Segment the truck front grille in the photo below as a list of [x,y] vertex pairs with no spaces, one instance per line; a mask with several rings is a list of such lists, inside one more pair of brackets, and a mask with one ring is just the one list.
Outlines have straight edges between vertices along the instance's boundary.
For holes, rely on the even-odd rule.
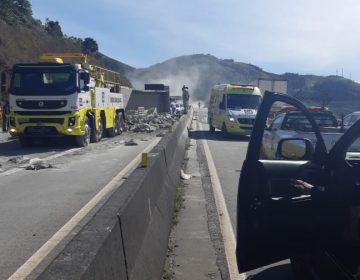
[[25,130],[25,135],[34,136],[54,136],[59,135],[55,127],[36,126],[31,126],[33,127],[27,127]]
[[19,124],[31,123],[42,124],[48,123],[61,124],[61,126],[64,122],[64,118],[30,118],[26,119],[28,118],[21,119],[23,118],[19,118],[18,123],[19,121]]
[[40,110],[59,109],[64,107],[67,105],[67,101],[65,100],[17,100],[16,103],[17,106],[23,109],[35,109]]

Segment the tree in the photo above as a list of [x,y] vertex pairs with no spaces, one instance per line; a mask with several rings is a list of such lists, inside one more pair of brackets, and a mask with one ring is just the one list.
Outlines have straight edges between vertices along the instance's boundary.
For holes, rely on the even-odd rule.
[[92,38],[88,37],[87,38],[86,37],[82,43],[82,52],[88,54],[93,54],[97,52],[98,52],[98,45],[96,41]]
[[52,21],[47,18],[46,19],[45,25],[44,27],[48,34],[55,37],[61,38],[63,37],[63,33],[61,29],[61,27],[58,21]]
[[28,24],[33,22],[32,14],[32,10],[30,2],[27,0],[1,0],[0,3],[0,19],[1,19],[7,23],[16,25],[17,24]]

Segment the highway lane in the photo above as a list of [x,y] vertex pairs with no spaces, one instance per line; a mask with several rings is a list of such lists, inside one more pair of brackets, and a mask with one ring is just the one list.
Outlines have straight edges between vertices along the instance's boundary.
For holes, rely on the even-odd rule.
[[[207,109],[197,110],[197,118],[199,125],[199,131],[193,133],[196,138],[206,140],[210,150],[221,186],[227,210],[229,214],[232,228],[235,235],[236,235],[236,215],[237,193],[239,179],[243,161],[245,159],[248,145],[249,137],[235,136],[223,136],[221,131],[209,132],[209,129],[207,121]],[[291,270],[288,260],[281,262],[246,273],[245,277],[252,275],[252,280],[281,279],[292,279]]]
[[[124,140],[130,140],[126,137],[107,139],[99,143],[91,144],[88,148],[78,149],[72,153],[53,158],[47,162],[54,167],[41,170],[19,170],[15,173],[7,172],[0,173],[0,224],[1,228],[0,239],[0,279],[6,279],[11,275],[48,240],[116,175],[122,170],[142,151],[150,144],[154,144],[159,138],[147,135],[138,137],[137,146],[124,146]],[[39,154],[38,149],[43,149],[35,147],[34,154],[28,153],[29,158]],[[53,155],[59,151],[45,151],[42,155]],[[87,220],[83,220],[74,230],[78,230]],[[69,236],[65,238],[59,246],[64,246]],[[93,215],[95,210],[91,211],[88,216]],[[60,150],[70,149],[66,147]]]

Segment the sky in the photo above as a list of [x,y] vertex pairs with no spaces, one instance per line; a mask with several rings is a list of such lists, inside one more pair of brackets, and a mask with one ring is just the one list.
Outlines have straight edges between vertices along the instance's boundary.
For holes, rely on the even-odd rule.
[[194,54],[210,54],[222,59],[233,59],[239,62],[250,63],[272,73],[281,74],[287,72],[327,76],[339,74],[360,83],[360,1],[356,0],[303,0],[297,1],[279,0],[134,0],[30,0],[34,18],[40,19],[44,23],[46,18],[60,23],[63,32],[68,36],[83,38],[90,37],[96,40],[102,53],[136,68],[144,68],[178,56]]

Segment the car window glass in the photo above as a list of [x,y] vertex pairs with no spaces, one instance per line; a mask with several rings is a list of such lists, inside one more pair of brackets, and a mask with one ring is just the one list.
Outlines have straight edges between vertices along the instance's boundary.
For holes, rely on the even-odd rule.
[[350,120],[348,124],[348,125],[352,125],[358,120],[360,116],[358,115],[352,115]]
[[349,125],[350,120],[352,116],[351,115],[347,115],[344,119],[343,121],[344,125]]
[[270,126],[271,131],[272,130],[275,130],[280,129],[282,123],[284,118],[284,115],[282,115],[277,117],[276,117],[273,122]]
[[[311,140],[314,146],[316,142],[316,137],[313,132],[313,128],[308,118],[302,113],[300,109],[283,102],[274,102],[271,108],[268,117],[268,123],[270,123],[269,129],[266,129],[263,134],[261,151],[260,152],[260,159],[282,159],[278,153],[278,145],[280,140],[287,138],[305,138]],[[306,146],[304,141],[300,141],[295,141],[287,142],[282,144],[287,155],[294,154],[293,160],[302,160],[305,155],[305,150]],[[319,121],[323,121],[323,119],[319,117]],[[294,149],[293,153],[290,149]]]

